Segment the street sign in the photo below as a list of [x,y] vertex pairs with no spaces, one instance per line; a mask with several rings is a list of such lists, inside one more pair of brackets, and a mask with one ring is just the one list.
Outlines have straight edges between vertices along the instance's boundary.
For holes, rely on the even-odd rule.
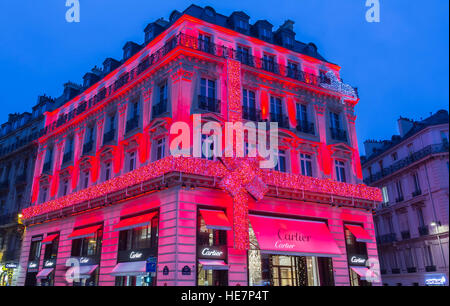
[[157,258],[155,257],[150,257],[147,259],[146,268],[146,272],[154,273],[156,272],[157,262]]

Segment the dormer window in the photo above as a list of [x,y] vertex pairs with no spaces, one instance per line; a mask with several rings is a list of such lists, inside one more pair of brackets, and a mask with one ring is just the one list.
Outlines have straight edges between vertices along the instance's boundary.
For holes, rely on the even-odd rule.
[[269,29],[262,27],[261,30],[260,35],[261,33],[261,38],[265,40],[270,40],[271,38],[272,33]]

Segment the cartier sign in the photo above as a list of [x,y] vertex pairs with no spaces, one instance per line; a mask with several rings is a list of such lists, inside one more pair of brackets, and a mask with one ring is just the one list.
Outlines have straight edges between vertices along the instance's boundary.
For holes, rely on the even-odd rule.
[[45,260],[43,265],[44,265],[45,268],[50,268],[54,267],[56,262],[55,263],[55,259],[48,259],[50,260]]
[[134,250],[119,251],[118,254],[118,262],[123,262],[140,261],[144,261],[148,258],[154,255],[155,251],[152,249],[136,249]]
[[354,266],[366,266],[367,258],[368,260],[367,256],[363,255],[359,255],[351,254],[348,257],[348,259],[349,265]]
[[199,248],[198,246],[197,256],[198,258],[211,259],[225,259],[226,257],[226,247],[222,246],[200,246]]
[[30,261],[28,265],[28,272],[37,272],[38,270],[39,263],[36,261]]

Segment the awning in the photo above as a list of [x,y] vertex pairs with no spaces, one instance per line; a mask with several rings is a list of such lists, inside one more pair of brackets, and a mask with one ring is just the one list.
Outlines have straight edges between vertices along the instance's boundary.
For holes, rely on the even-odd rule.
[[330,257],[341,256],[340,250],[332,236],[325,222],[321,222],[300,220],[251,215],[249,218],[257,239],[261,252],[264,253],[285,255],[308,256]]
[[228,270],[229,268],[227,264],[222,260],[213,260],[201,259],[197,262],[202,265],[202,269],[205,270]]
[[79,268],[78,273],[79,274],[78,277],[80,279],[86,279],[91,277],[91,275],[95,270],[98,266],[99,265],[86,265],[84,266],[80,266],[78,267],[74,266],[68,269],[68,270],[66,273],[66,275],[70,275],[71,276],[75,279],[77,279],[76,273],[76,269]]
[[373,280],[375,275],[374,274],[372,271],[365,267],[351,266],[350,267],[351,269],[360,276],[361,280],[365,280],[369,281]]
[[122,220],[116,225],[113,228],[114,231],[119,231],[126,230],[138,227],[146,226],[150,225],[152,218],[158,213],[154,212],[134,217],[127,218]]
[[211,210],[205,210],[201,209],[200,213],[204,220],[206,225],[206,228],[210,229],[225,230],[231,230],[231,226],[229,221],[227,217],[223,211]]
[[44,268],[46,269],[42,269],[36,276],[37,279],[44,279],[48,277],[50,273],[55,269],[53,268]]
[[146,261],[138,261],[134,262],[128,262],[118,263],[114,268],[110,274],[114,276],[132,276],[145,275],[146,273]]
[[356,241],[361,242],[373,242],[373,239],[368,233],[362,226],[354,225],[345,225],[346,228],[351,231],[352,234],[356,237]]
[[53,242],[53,240],[59,236],[58,234],[52,234],[54,235],[49,235],[45,238],[43,239],[41,243],[43,244],[41,245],[49,244]]
[[76,230],[73,231],[68,237],[69,240],[77,239],[82,238],[93,237],[97,231],[101,226],[102,225],[95,225],[97,226],[93,226]]

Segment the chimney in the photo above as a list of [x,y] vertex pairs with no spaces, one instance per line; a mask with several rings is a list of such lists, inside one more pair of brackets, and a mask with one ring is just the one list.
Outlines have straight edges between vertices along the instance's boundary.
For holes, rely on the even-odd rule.
[[292,31],[293,31],[293,29],[294,21],[287,19],[289,20],[287,20],[282,24],[284,25],[281,25],[279,29],[286,29]]
[[104,62],[103,63],[103,71],[105,75],[109,73],[115,69],[120,65],[120,62],[112,58],[106,58]]
[[366,140],[364,143],[365,152],[367,157],[369,157],[375,153],[379,150],[380,150],[384,147],[385,143],[380,141],[372,140]]
[[139,51],[141,47],[137,43],[130,41],[129,41],[124,45],[123,50],[123,59],[126,60],[133,56],[135,54]]
[[81,89],[81,86],[70,81],[64,84],[64,86],[63,97],[64,95],[64,100],[67,101],[71,99],[80,93]]
[[398,129],[401,137],[404,137],[414,126],[414,121],[410,119],[406,118],[400,117],[397,122],[398,122]]

